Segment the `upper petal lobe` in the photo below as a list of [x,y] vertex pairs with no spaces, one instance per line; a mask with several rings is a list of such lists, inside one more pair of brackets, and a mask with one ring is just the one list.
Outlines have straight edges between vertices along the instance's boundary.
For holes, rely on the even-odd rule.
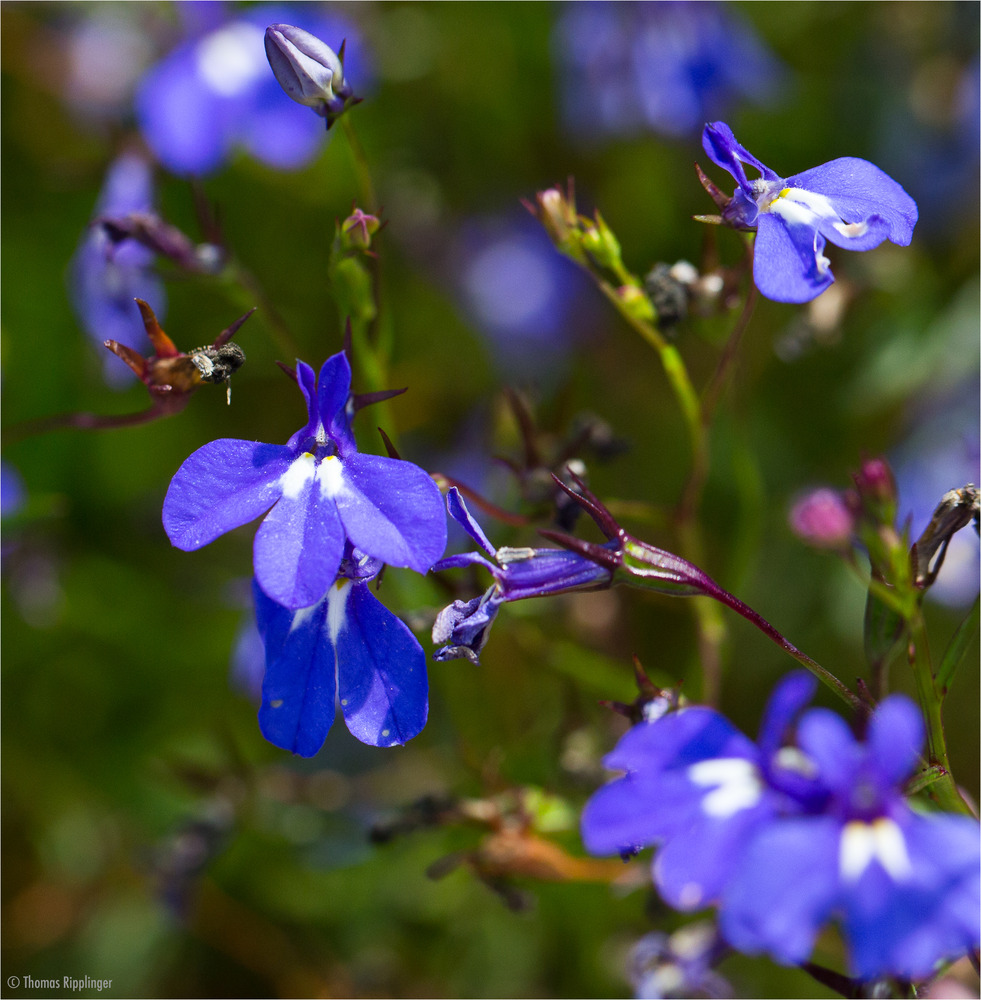
[[392,565],[406,567],[425,574],[442,553],[446,543],[446,523],[442,498],[433,480],[420,468],[408,462],[373,455],[355,454],[344,459],[342,485],[334,497],[344,527],[352,543],[361,550]]
[[163,523],[168,536],[176,547],[188,551],[202,547],[228,531],[253,520],[269,508],[281,494],[280,478],[290,465],[292,454],[287,447],[261,444],[231,439],[220,439],[203,446],[186,459],[170,483],[163,506]]

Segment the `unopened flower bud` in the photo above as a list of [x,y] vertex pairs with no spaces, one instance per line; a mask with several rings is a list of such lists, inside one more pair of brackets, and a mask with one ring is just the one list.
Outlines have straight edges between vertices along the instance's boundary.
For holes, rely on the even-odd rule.
[[578,218],[570,180],[569,193],[565,193],[558,185],[537,193],[537,211],[534,212],[541,221],[553,242],[559,245],[564,244],[568,239],[570,232],[578,228]]
[[582,242],[583,248],[594,260],[601,267],[615,270],[622,265],[621,247],[614,233],[597,212],[595,218],[595,223],[588,223],[583,227]]
[[861,469],[853,477],[864,511],[878,524],[891,526],[895,519],[897,504],[897,490],[892,472],[886,460],[881,457],[863,460]]
[[380,229],[381,223],[377,216],[365,213],[359,208],[354,208],[353,212],[340,225],[340,234],[342,242],[346,249],[366,250],[370,248],[372,238]]
[[636,285],[629,284],[620,287],[617,292],[619,301],[625,312],[637,319],[651,322],[655,320],[655,314],[650,300],[645,292]]
[[284,24],[275,24],[267,28],[265,34],[265,49],[270,66],[284,92],[296,102],[310,107],[320,116],[326,119],[328,129],[349,106],[359,102],[343,75],[343,44],[339,55],[317,37],[300,28]]
[[792,507],[789,517],[790,527],[797,536],[809,544],[819,548],[842,549],[848,546],[855,528],[854,516],[841,493],[828,488],[820,488],[801,497]]

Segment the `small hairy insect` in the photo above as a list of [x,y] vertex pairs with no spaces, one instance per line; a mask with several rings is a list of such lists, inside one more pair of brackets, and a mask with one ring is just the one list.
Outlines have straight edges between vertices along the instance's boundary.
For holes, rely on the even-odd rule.
[[226,343],[219,346],[206,346],[192,350],[189,355],[190,360],[197,369],[204,381],[213,384],[226,383],[230,403],[230,378],[242,365],[247,360],[244,352],[236,343]]

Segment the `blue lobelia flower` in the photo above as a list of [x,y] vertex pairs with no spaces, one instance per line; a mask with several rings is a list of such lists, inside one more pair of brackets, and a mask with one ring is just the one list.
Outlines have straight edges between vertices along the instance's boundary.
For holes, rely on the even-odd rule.
[[908,698],[898,695],[885,699],[871,716],[866,743],[858,743],[841,717],[820,708],[804,714],[796,738],[801,751],[814,763],[829,794],[820,811],[789,816],[756,832],[724,890],[720,915],[722,933],[736,949],[750,953],[765,951],[781,962],[795,964],[807,959],[820,928],[831,919],[839,920],[849,947],[851,972],[863,982],[888,975],[917,980],[931,975],[938,961],[958,957],[978,947],[981,934],[979,871],[981,864],[978,823],[968,817],[916,811],[903,795],[902,784],[916,767],[924,736],[920,712]]
[[[147,343],[144,326],[133,300],[138,297],[148,302],[160,318],[164,315],[166,297],[162,282],[153,270],[154,252],[132,239],[115,242],[100,224],[92,224],[87,230],[72,260],[69,275],[72,304],[87,334],[98,343],[111,339],[144,354]],[[152,169],[146,158],[128,151],[116,159],[110,167],[96,205],[96,217],[113,217],[152,211],[153,189]],[[110,355],[102,351],[105,362],[105,376],[110,385],[129,386],[132,375]]]
[[311,367],[298,361],[296,376],[308,408],[308,423],[283,446],[228,439],[215,440],[199,449],[184,462],[169,485],[163,508],[163,524],[173,545],[186,551],[195,550],[269,510],[254,541],[254,571],[259,587],[269,598],[291,610],[319,605],[337,578],[348,541],[367,557],[425,573],[442,553],[446,540],[445,514],[439,489],[423,470],[407,461],[359,453],[350,427],[355,403],[350,393],[351,368],[343,351],[326,360],[317,379]]
[[678,909],[693,910],[717,901],[736,867],[748,841],[755,831],[776,821],[783,811],[798,811],[822,790],[814,782],[811,765],[783,742],[787,730],[814,693],[816,681],[809,675],[798,671],[781,682],[768,703],[757,744],[752,742],[715,710],[699,706],[687,707],[634,727],[604,761],[608,768],[627,771],[626,775],[599,790],[586,805],[581,822],[584,844],[592,853],[632,853],[652,844],[660,845],[652,873],[662,898]]
[[[280,87],[269,68],[264,45],[265,27],[272,21],[294,22],[305,15],[301,8],[261,4],[178,46],[146,74],[136,94],[136,116],[145,140],[162,164],[178,174],[206,174],[221,168],[237,146],[274,169],[294,170],[310,162],[322,148],[325,132],[303,107],[283,101]],[[305,22],[319,37],[356,42],[358,33],[348,21],[319,15]],[[346,65],[358,80],[364,79],[359,44],[349,44]]]
[[495,582],[484,594],[466,602],[457,600],[440,612],[433,626],[433,642],[446,644],[433,655],[440,662],[465,657],[475,664],[488,638],[490,629],[501,607],[507,602],[534,597],[550,596],[575,590],[597,589],[609,586],[612,578],[611,571],[574,552],[555,548],[503,547],[495,549],[468,510],[458,490],[454,487],[447,492],[446,503],[450,514],[494,562],[475,551],[446,557],[432,567],[434,571],[470,565],[482,565],[492,573]]
[[[917,205],[898,183],[868,161],[850,157],[841,158],[784,179],[741,146],[726,123],[716,122],[705,126],[702,145],[710,159],[733,175],[738,185],[732,198],[723,206],[722,218],[725,223],[739,229],[755,229],[754,279],[758,289],[767,297],[780,302],[803,303],[815,298],[835,280],[823,251],[827,241],[850,250],[871,250],[886,239],[901,246],[909,245],[918,216]],[[759,172],[759,177],[752,180],[747,177],[745,166]]]
[[312,607],[289,609],[270,599],[257,583],[253,584],[258,629],[265,646],[265,666],[259,722],[264,737],[275,745],[309,758],[319,751],[334,720],[336,699],[350,732],[367,745],[385,747],[403,744],[423,730],[428,714],[428,686],[424,650],[407,626],[379,602],[367,584],[382,568],[381,560],[364,555],[348,543],[338,576],[323,598]]

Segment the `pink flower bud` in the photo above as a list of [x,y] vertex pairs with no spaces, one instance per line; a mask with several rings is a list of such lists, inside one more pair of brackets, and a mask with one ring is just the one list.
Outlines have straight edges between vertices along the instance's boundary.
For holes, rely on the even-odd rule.
[[821,548],[841,549],[848,546],[855,527],[853,515],[846,504],[842,494],[829,488],[820,488],[801,497],[794,504],[790,512],[789,521],[791,528],[797,536],[809,544]]

